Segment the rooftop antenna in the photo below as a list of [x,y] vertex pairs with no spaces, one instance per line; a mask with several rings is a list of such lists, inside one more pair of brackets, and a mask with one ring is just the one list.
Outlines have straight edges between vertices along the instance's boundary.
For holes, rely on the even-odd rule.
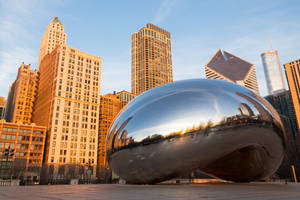
[[271,38],[269,38],[270,46],[272,50],[273,52],[274,50]]

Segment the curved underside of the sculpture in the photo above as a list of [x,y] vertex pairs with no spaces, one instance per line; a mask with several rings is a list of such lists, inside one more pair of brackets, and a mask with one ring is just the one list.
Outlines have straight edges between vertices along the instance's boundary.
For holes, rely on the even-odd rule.
[[148,91],[139,96],[128,105],[116,118],[107,137],[107,157],[111,169],[123,179],[134,184],[156,183],[180,176],[197,169],[222,179],[239,182],[248,182],[267,178],[275,172],[281,163],[285,146],[285,134],[279,116],[269,103],[251,91],[243,87],[224,81],[204,79],[194,79],[172,83]]

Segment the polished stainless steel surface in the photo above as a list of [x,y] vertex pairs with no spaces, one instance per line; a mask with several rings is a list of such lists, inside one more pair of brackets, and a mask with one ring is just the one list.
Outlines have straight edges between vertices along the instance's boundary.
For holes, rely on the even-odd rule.
[[150,90],[136,97],[116,118],[107,137],[107,159],[112,170],[129,183],[155,183],[173,178],[180,175],[185,174],[197,169],[223,179],[241,182],[247,182],[267,178],[275,172],[282,161],[286,138],[279,115],[268,102],[247,88],[225,81],[210,79],[191,79],[167,84]]

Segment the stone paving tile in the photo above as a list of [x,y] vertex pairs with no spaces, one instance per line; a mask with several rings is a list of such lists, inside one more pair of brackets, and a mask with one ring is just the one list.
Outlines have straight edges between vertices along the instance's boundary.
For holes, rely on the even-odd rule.
[[98,199],[103,200],[107,199],[112,200],[116,199],[121,200],[171,200],[184,199],[188,200],[201,199],[207,200],[214,199],[281,199],[300,200],[300,184],[268,183],[254,183],[246,184],[224,183],[209,183],[211,184],[161,185],[108,185],[104,184],[90,185],[65,185],[43,186],[27,186],[5,187],[0,187],[0,199],[10,200],[14,199],[31,200],[39,199],[50,200],[73,200],[86,199],[91,200]]

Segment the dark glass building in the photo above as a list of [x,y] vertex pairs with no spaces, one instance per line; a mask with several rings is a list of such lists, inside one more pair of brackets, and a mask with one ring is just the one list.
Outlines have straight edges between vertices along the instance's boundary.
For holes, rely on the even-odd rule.
[[275,109],[276,109],[279,114],[285,116],[289,119],[291,127],[291,130],[294,135],[296,134],[298,129],[297,124],[297,122],[294,108],[290,91],[286,91],[272,95],[266,96],[265,99],[270,102]]

